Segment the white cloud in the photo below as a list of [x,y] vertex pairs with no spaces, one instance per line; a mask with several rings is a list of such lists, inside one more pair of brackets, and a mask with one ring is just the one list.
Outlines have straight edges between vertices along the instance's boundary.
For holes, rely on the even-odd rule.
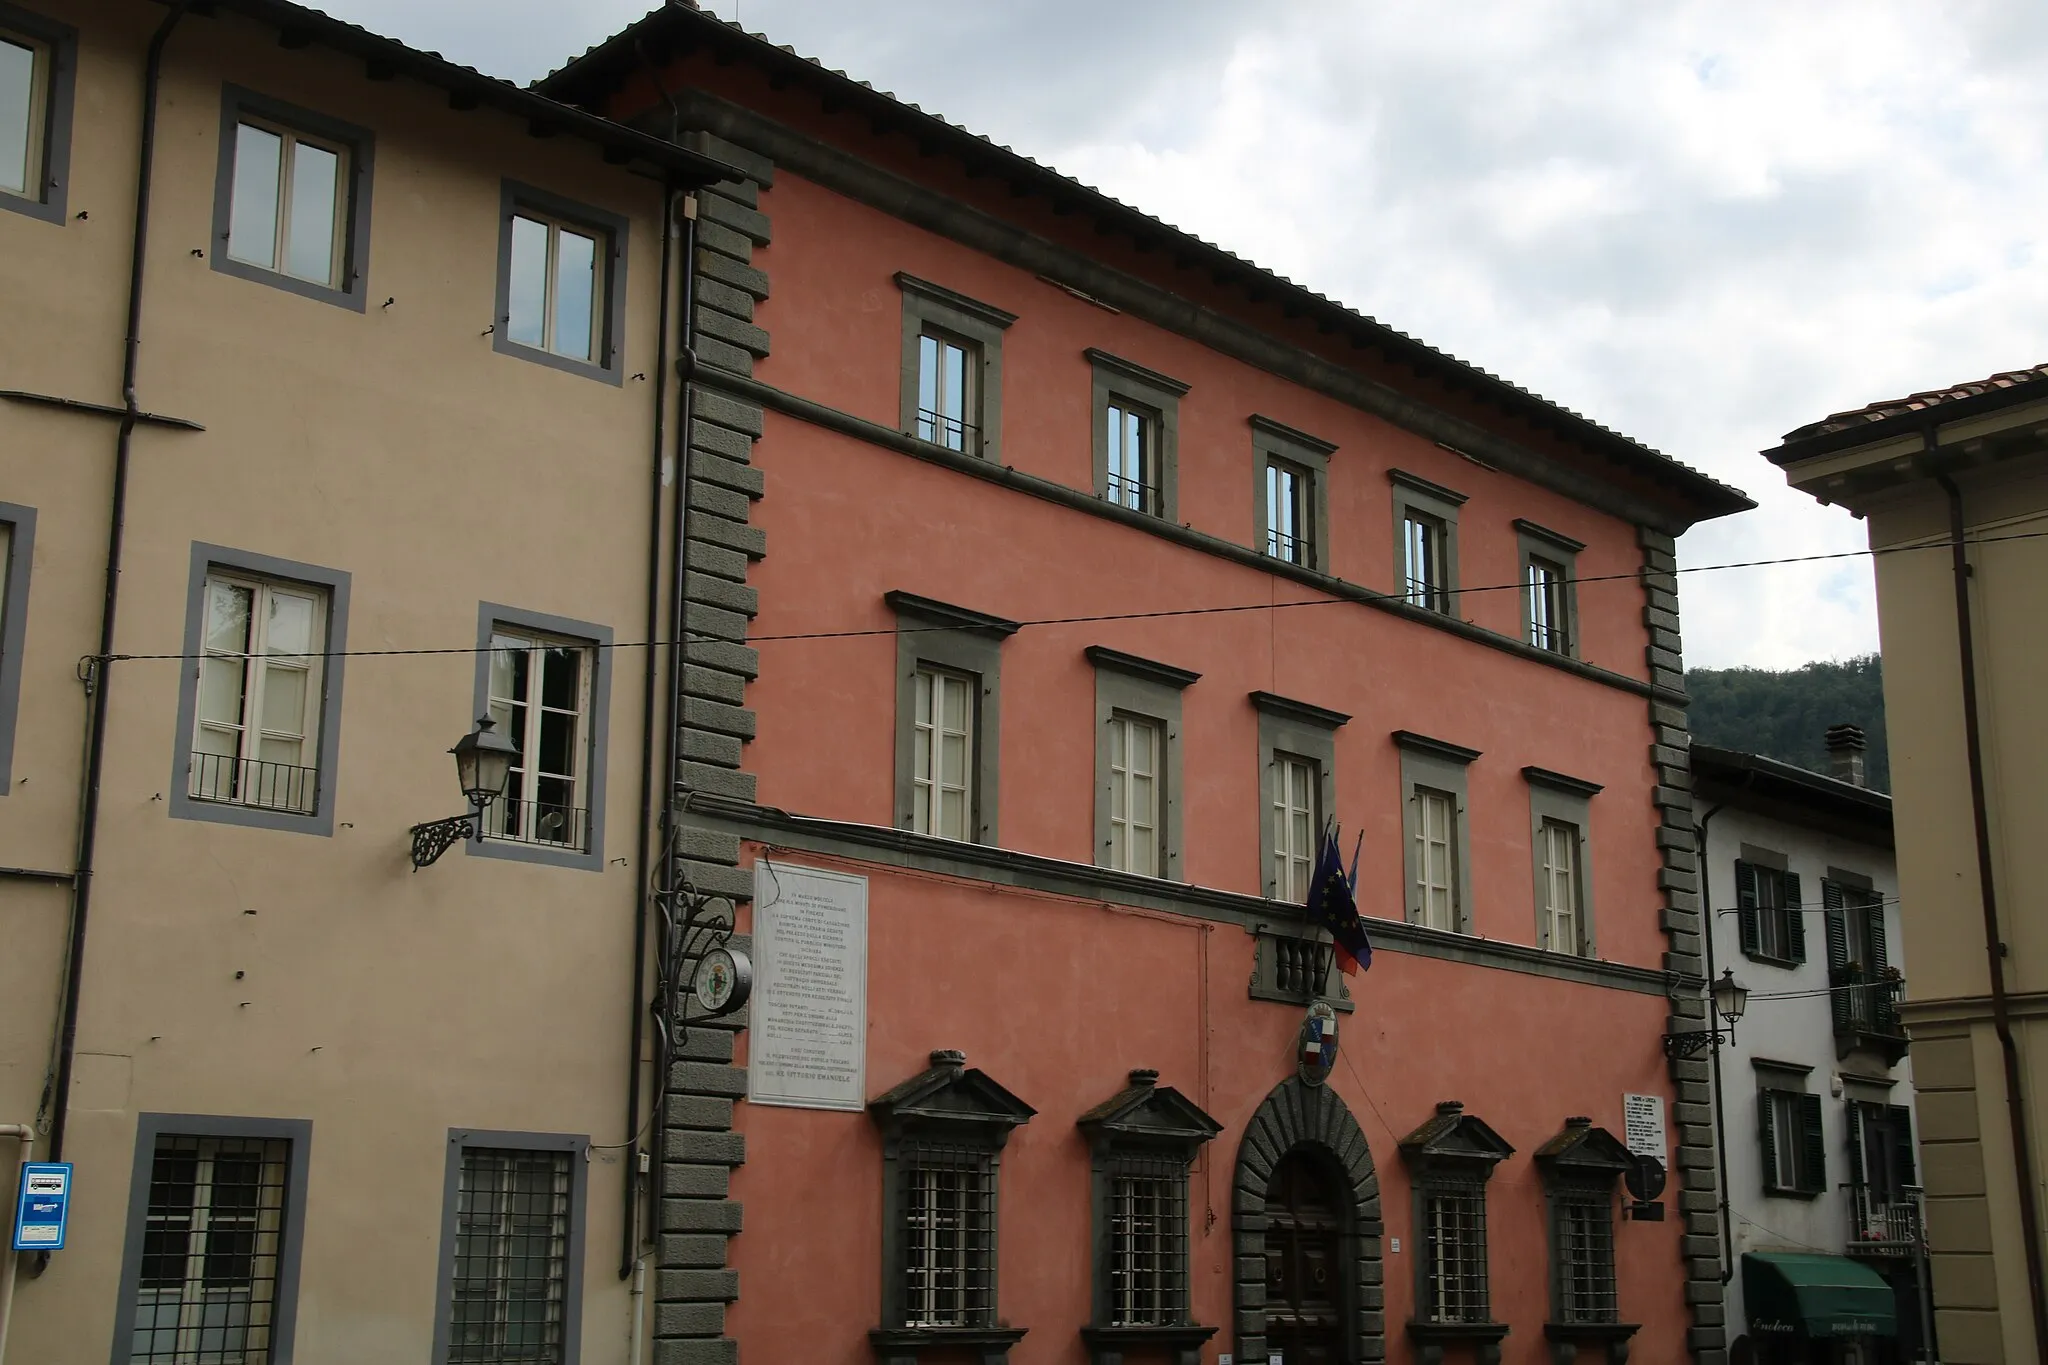
[[[1760,510],[1698,529],[1680,547],[1688,566],[1859,548],[1861,527],[1793,492],[1756,452],[1832,410],[2048,359],[2048,272],[2038,226],[2048,219],[2048,9],[2022,0],[1818,0],[1793,6],[1761,0],[1467,0],[1453,7],[1305,0],[1282,6],[1045,0],[1030,6],[962,5],[955,0],[739,0],[746,25],[934,110],[1751,492]],[[1781,666],[1876,648],[1868,562],[1849,560],[1689,575],[1683,591],[1691,663]],[[533,0],[335,0],[346,16],[520,79],[538,74],[631,19],[637,0],[560,7]]]

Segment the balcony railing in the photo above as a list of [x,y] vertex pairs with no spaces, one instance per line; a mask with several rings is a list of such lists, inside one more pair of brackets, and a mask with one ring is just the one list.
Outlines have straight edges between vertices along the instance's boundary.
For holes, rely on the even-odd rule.
[[1904,989],[1904,981],[1889,971],[1881,976],[1853,964],[1830,972],[1831,1000],[1835,1032],[1839,1038],[1876,1044],[1895,1059],[1906,1050],[1907,1034],[1897,1008]]
[[482,834],[485,839],[580,851],[587,850],[589,813],[584,809],[548,803],[524,801],[508,797],[493,803],[484,813]]
[[189,794],[191,799],[303,814],[316,813],[319,797],[319,776],[318,769],[216,754],[194,752],[191,756]]
[[917,413],[916,434],[918,438],[966,454],[979,455],[981,451],[981,440],[978,426],[933,410],[920,408]]
[[1851,1253],[1886,1256],[1909,1255],[1920,1234],[1917,1205],[1903,1192],[1885,1191],[1867,1184],[1849,1184],[1844,1187],[1849,1196],[1847,1247]]

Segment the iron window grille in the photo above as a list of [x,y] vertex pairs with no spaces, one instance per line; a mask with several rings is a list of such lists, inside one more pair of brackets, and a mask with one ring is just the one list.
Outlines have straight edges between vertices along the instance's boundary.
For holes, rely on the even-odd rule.
[[1266,470],[1266,554],[1286,562],[1306,566],[1313,563],[1313,538],[1314,516],[1312,476],[1308,471],[1270,458]]
[[1570,654],[1569,629],[1569,602],[1566,590],[1569,576],[1564,567],[1553,562],[1531,557],[1527,569],[1527,598],[1531,642],[1541,649],[1562,654]]
[[1166,1326],[1187,1321],[1188,1308],[1187,1162],[1176,1158],[1127,1156],[1116,1159],[1110,1178],[1110,1318],[1112,1326]]
[[1413,605],[1432,611],[1448,613],[1451,608],[1445,563],[1446,547],[1446,531],[1443,523],[1437,518],[1411,513],[1403,520],[1403,556],[1406,599]]
[[1106,410],[1106,501],[1155,516],[1162,512],[1156,418],[1113,401]]
[[309,815],[317,812],[320,796],[320,771],[303,760],[318,755],[322,706],[327,599],[319,590],[214,572],[208,575],[194,730],[188,766],[188,794],[192,799]]
[[1485,1190],[1481,1181],[1456,1181],[1439,1178],[1425,1185],[1422,1192],[1425,1271],[1422,1317],[1426,1321],[1444,1323],[1474,1323],[1490,1321]]
[[[1431,1118],[1400,1141],[1400,1152],[1413,1177],[1415,1232],[1420,1255],[1416,1267],[1415,1311],[1409,1335],[1419,1341],[1438,1343],[1465,1339],[1480,1344],[1497,1341],[1506,1329],[1491,1320],[1486,1184],[1496,1166],[1515,1150],[1480,1118],[1466,1113],[1460,1101],[1442,1101]],[[1478,1360],[1496,1359],[1482,1348]]]
[[487,705],[499,732],[517,744],[520,755],[510,771],[504,797],[486,808],[479,833],[482,838],[580,850],[588,849],[593,653],[590,646],[499,629],[492,632]]
[[284,1139],[226,1138],[165,1134],[157,1138],[152,1160],[129,1358],[138,1365],[265,1365],[273,1359],[279,1300],[279,1268],[285,1233],[290,1142]]
[[1797,874],[1747,861],[1736,862],[1736,884],[1739,942],[1746,956],[1783,965],[1797,965],[1806,962],[1805,928],[1802,916],[1800,879]]
[[478,1148],[461,1151],[447,1362],[561,1364],[564,1358],[571,1187],[571,1152]]
[[1557,1265],[1559,1322],[1570,1324],[1605,1324],[1619,1321],[1611,1188],[1561,1188],[1554,1193],[1555,1253]]
[[961,453],[980,455],[981,445],[975,377],[980,367],[976,347],[944,334],[926,331],[918,339],[918,402],[915,433],[918,438]]
[[905,1142],[901,1150],[901,1195],[903,1327],[970,1327],[994,1325],[994,1168],[986,1150],[926,1141]]

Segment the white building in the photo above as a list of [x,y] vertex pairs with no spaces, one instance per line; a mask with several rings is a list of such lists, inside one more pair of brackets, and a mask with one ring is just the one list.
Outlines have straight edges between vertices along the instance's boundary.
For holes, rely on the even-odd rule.
[[1750,995],[1731,1039],[1699,1052],[1714,1073],[1723,1179],[1720,1218],[1731,1361],[1770,1365],[1892,1365],[1924,1358],[1914,1189],[1917,1185],[1908,1043],[1896,1012],[1903,973],[1890,798],[1863,785],[1863,735],[1851,726],[1830,729],[1831,777],[1761,756],[1695,744],[1692,751],[1696,820],[1705,847],[1700,887],[1711,927],[1706,959],[1711,979],[1731,971]]

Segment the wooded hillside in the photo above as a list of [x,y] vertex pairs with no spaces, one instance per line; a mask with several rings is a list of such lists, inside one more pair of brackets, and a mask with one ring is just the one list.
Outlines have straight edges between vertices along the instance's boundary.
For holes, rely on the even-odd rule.
[[1691,732],[1696,741],[1724,748],[1762,754],[1818,772],[1829,771],[1824,739],[1828,726],[1845,722],[1863,727],[1868,743],[1866,770],[1869,787],[1890,791],[1882,686],[1881,659],[1875,654],[1837,662],[1818,662],[1785,672],[1753,669],[1691,669],[1686,674]]

